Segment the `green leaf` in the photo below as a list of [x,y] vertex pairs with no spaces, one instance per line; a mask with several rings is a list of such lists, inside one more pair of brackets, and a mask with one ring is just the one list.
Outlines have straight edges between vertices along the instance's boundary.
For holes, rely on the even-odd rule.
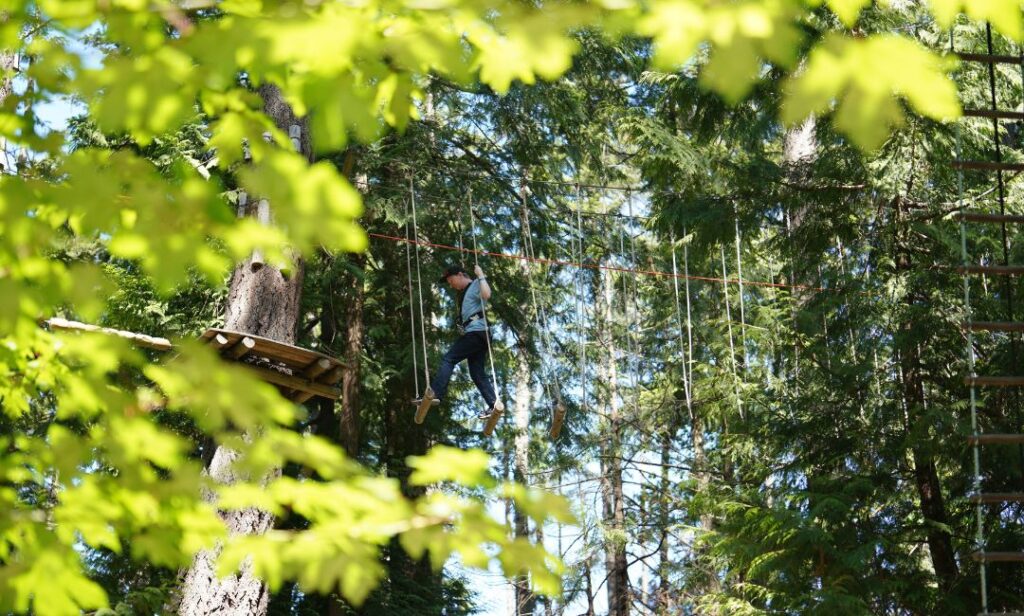
[[876,35],[863,39],[854,39],[833,34],[812,51],[804,70],[789,81],[782,111],[782,120],[789,125],[800,123],[810,115],[826,113],[837,103],[835,125],[863,149],[872,150],[881,145],[892,129],[903,121],[903,113],[897,97],[904,97],[914,110],[931,119],[946,120],[957,117],[960,112],[957,90],[947,74],[952,65],[917,43],[896,35]]
[[833,11],[847,27],[852,27],[856,22],[862,9],[866,6],[870,5],[871,0],[828,0],[828,5]]
[[494,486],[494,481],[489,472],[490,457],[480,449],[462,450],[447,446],[439,445],[434,447],[424,456],[412,456],[407,459],[407,464],[414,470],[410,478],[410,483],[423,486],[445,481],[451,481],[467,486]]

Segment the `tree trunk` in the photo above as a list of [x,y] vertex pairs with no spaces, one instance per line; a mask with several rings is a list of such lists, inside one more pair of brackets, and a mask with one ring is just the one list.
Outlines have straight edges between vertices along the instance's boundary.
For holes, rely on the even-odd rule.
[[626,555],[621,458],[622,454],[621,440],[622,428],[621,410],[618,399],[616,355],[617,351],[611,331],[614,282],[610,273],[605,273],[604,280],[604,301],[605,331],[609,332],[605,347],[608,352],[603,378],[609,389],[607,402],[608,436],[604,457],[604,488],[603,493],[605,524],[611,531],[611,537],[606,538],[606,562],[609,616],[627,616],[629,612],[629,584]]
[[[299,315],[303,270],[302,262],[297,262],[295,270],[289,278],[273,267],[255,267],[247,261],[236,268],[231,281],[225,318],[225,329],[252,334],[287,343],[295,343]],[[250,564],[243,564],[242,571],[218,580],[215,564],[220,551],[220,546],[198,553],[184,577],[178,613],[189,616],[226,615],[250,616],[266,614],[269,602],[269,591],[265,584],[252,576]],[[273,526],[273,515],[257,509],[222,513],[222,517],[231,535],[265,533]],[[303,144],[308,144],[307,131],[304,124],[296,118],[276,87],[263,85],[260,89],[266,112],[283,131],[295,124],[302,126]],[[237,479],[231,468],[239,453],[225,447],[218,447],[208,469],[209,475],[218,483],[231,484]],[[259,434],[251,434],[249,438],[258,438]],[[279,470],[266,479],[279,475]]]
[[350,298],[346,311],[346,334],[344,359],[345,365],[341,383],[341,408],[339,430],[341,444],[350,456],[357,457],[360,451],[361,431],[361,366],[363,339],[365,332],[364,320],[365,286],[363,275],[365,264],[365,258],[360,255],[352,257],[357,270],[353,275]]
[[[529,455],[529,423],[532,398],[528,352],[525,338],[520,347],[516,369],[515,400],[515,425],[513,478],[517,482],[527,486]],[[515,608],[516,616],[532,616],[536,608],[536,598],[530,590],[529,579],[525,574],[514,578]],[[528,518],[521,507],[514,507],[513,519],[515,537],[530,540]]]
[[660,535],[658,575],[659,585],[656,600],[656,613],[666,615],[672,613],[674,602],[672,598],[670,587],[670,577],[671,563],[669,545],[671,536],[669,531],[672,500],[670,495],[671,487],[671,480],[669,474],[669,466],[671,462],[671,449],[674,430],[667,429],[663,432],[661,440],[660,496],[659,509],[659,525]]
[[[933,566],[941,588],[946,591],[952,588],[958,575],[958,568],[950,533],[942,528],[948,527],[949,521],[933,456],[926,443],[914,442],[910,446],[914,467],[915,486],[918,493],[920,510],[926,522],[928,546]],[[907,435],[913,433],[916,420],[925,410],[924,376],[921,366],[919,347],[913,338],[914,325],[908,317],[904,317],[898,325],[898,340],[903,342],[897,349],[902,376],[902,391]],[[913,268],[909,225],[904,220],[901,201],[898,196],[895,201],[896,235],[896,267],[898,272],[906,275]],[[907,315],[912,314],[912,308],[928,301],[927,295],[912,283],[902,300],[905,306],[900,314]]]

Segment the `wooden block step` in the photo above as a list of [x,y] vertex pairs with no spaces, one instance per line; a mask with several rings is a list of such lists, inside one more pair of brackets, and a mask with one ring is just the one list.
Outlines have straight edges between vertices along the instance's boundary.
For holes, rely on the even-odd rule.
[[1024,120],[1024,112],[1006,110],[976,109],[964,109],[962,114],[966,117],[972,117],[1019,120]]
[[978,321],[974,321],[963,325],[965,329],[974,332],[1024,332],[1024,322],[1000,322]]
[[969,497],[970,502],[977,504],[1000,504],[1014,502],[1024,502],[1024,493],[984,493],[982,494],[974,494]]
[[958,53],[957,55],[962,61],[971,62],[977,62],[991,64],[996,64],[1000,63],[1009,64],[1022,64],[1022,57],[1014,55],[998,55],[974,53]]
[[973,377],[965,377],[965,384],[972,386],[1014,387],[1019,386],[1024,386],[1024,376],[977,376]]
[[976,436],[972,435],[968,436],[968,443],[972,445],[1007,444],[1024,444],[1024,434],[983,434]]
[[973,170],[1008,171],[1024,171],[1024,163],[1014,163],[987,161],[963,160],[955,160],[952,164],[955,169]]
[[971,554],[972,559],[977,562],[1024,562],[1024,552],[992,552],[978,551]]
[[1024,223],[1024,215],[1001,214],[974,212],[965,212],[960,216],[964,221],[973,222],[996,223],[1010,223],[1019,224]]
[[969,266],[959,266],[956,268],[959,273],[964,274],[1008,275],[1024,275],[1024,266],[1018,265],[1011,265],[1007,266],[997,265],[987,266],[971,265]]

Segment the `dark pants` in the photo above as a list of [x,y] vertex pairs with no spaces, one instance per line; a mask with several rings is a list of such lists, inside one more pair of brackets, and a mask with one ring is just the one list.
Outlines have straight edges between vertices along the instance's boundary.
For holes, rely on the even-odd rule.
[[495,404],[496,398],[491,379],[487,374],[486,367],[488,352],[488,336],[486,332],[480,331],[464,333],[449,349],[443,357],[433,380],[430,385],[437,399],[443,400],[447,392],[449,383],[456,365],[464,360],[468,360],[469,373],[472,379],[489,408]]

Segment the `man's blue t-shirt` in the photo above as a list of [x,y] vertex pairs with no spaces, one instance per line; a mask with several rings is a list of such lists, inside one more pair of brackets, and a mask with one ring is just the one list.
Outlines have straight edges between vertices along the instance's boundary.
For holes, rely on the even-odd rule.
[[[480,280],[476,279],[467,287],[464,293],[461,310],[461,315],[463,324],[475,314],[480,313],[483,309],[483,302],[480,296]],[[486,331],[487,329],[484,319],[480,318],[472,322],[465,326],[465,332]]]

